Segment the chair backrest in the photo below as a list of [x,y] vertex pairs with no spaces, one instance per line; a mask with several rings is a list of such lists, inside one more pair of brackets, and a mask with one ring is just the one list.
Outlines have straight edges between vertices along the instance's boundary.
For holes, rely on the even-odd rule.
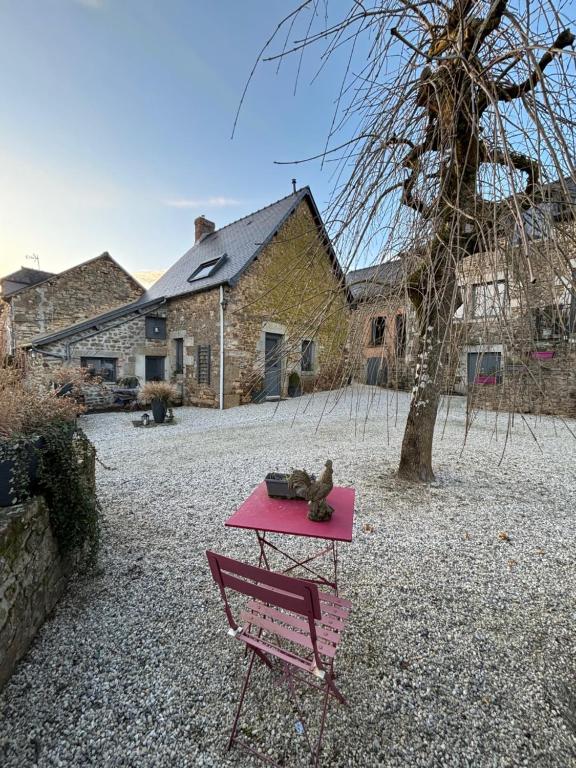
[[[316,620],[320,620],[322,615],[318,590],[316,584],[253,566],[207,550],[207,555],[213,577],[219,587],[224,604],[224,609],[230,626],[235,634],[240,628],[233,616],[225,589],[230,589],[250,597],[276,609],[282,609],[306,618],[308,626],[310,648],[313,652],[316,668],[322,670],[322,663],[317,642]],[[240,636],[243,641],[256,647],[256,652],[262,655],[261,650],[272,652],[290,663],[298,665],[295,654],[287,655],[276,646],[267,643],[265,648],[259,631],[256,639],[249,631],[253,621],[248,621],[248,632],[242,632]],[[275,621],[272,626],[267,625],[266,629],[302,645],[302,635],[297,633]],[[242,621],[253,618],[256,625],[263,626],[259,618],[242,614]],[[274,618],[282,620],[283,614]],[[305,662],[302,658],[300,666]]]
[[213,577],[220,589],[227,605],[224,589],[228,588],[259,600],[263,602],[304,616],[313,621],[322,618],[318,590],[315,584],[247,564],[207,550],[207,555]]

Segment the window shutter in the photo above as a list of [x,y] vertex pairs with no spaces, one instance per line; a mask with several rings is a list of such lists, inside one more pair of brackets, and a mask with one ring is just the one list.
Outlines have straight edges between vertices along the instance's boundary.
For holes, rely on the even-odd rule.
[[197,348],[197,379],[199,384],[210,384],[211,372],[211,349],[210,345],[199,345]]

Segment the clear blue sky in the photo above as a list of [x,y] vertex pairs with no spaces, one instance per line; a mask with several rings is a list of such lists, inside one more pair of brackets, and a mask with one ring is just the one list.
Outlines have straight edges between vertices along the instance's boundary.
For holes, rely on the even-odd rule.
[[229,138],[242,89],[260,47],[292,4],[275,0],[0,0],[0,276],[27,264],[25,254],[39,253],[41,269],[58,271],[107,250],[130,271],[167,268],[193,243],[193,218],[203,213],[221,226],[289,193],[293,175],[300,185],[309,184],[321,209],[331,189],[330,170],[321,171],[319,162],[296,167],[275,166],[273,161],[306,157],[322,149],[339,85],[337,63],[313,84],[313,57],[305,58],[299,88],[293,96],[297,59],[290,59],[277,76],[274,64],[260,66],[248,94],[235,138]]

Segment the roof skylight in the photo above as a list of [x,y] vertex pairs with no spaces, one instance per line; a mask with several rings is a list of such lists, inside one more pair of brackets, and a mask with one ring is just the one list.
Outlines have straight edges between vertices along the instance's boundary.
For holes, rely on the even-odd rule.
[[188,279],[188,282],[191,282],[207,278],[213,275],[222,265],[226,258],[226,254],[222,254],[222,255],[213,259],[201,263],[193,272]]

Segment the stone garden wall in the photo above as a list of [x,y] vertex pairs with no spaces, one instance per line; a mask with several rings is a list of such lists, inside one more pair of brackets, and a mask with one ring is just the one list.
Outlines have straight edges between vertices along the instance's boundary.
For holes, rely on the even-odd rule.
[[56,604],[65,587],[65,572],[49,522],[48,509],[41,498],[35,498],[22,505],[0,509],[0,690],[10,677],[17,663],[25,654],[37,631]]
[[471,408],[512,411],[534,414],[545,414],[576,418],[576,350],[570,348],[560,349],[555,350],[553,358],[544,360],[525,357],[521,365],[509,365],[505,367],[502,383],[470,386],[468,390],[468,401]]

